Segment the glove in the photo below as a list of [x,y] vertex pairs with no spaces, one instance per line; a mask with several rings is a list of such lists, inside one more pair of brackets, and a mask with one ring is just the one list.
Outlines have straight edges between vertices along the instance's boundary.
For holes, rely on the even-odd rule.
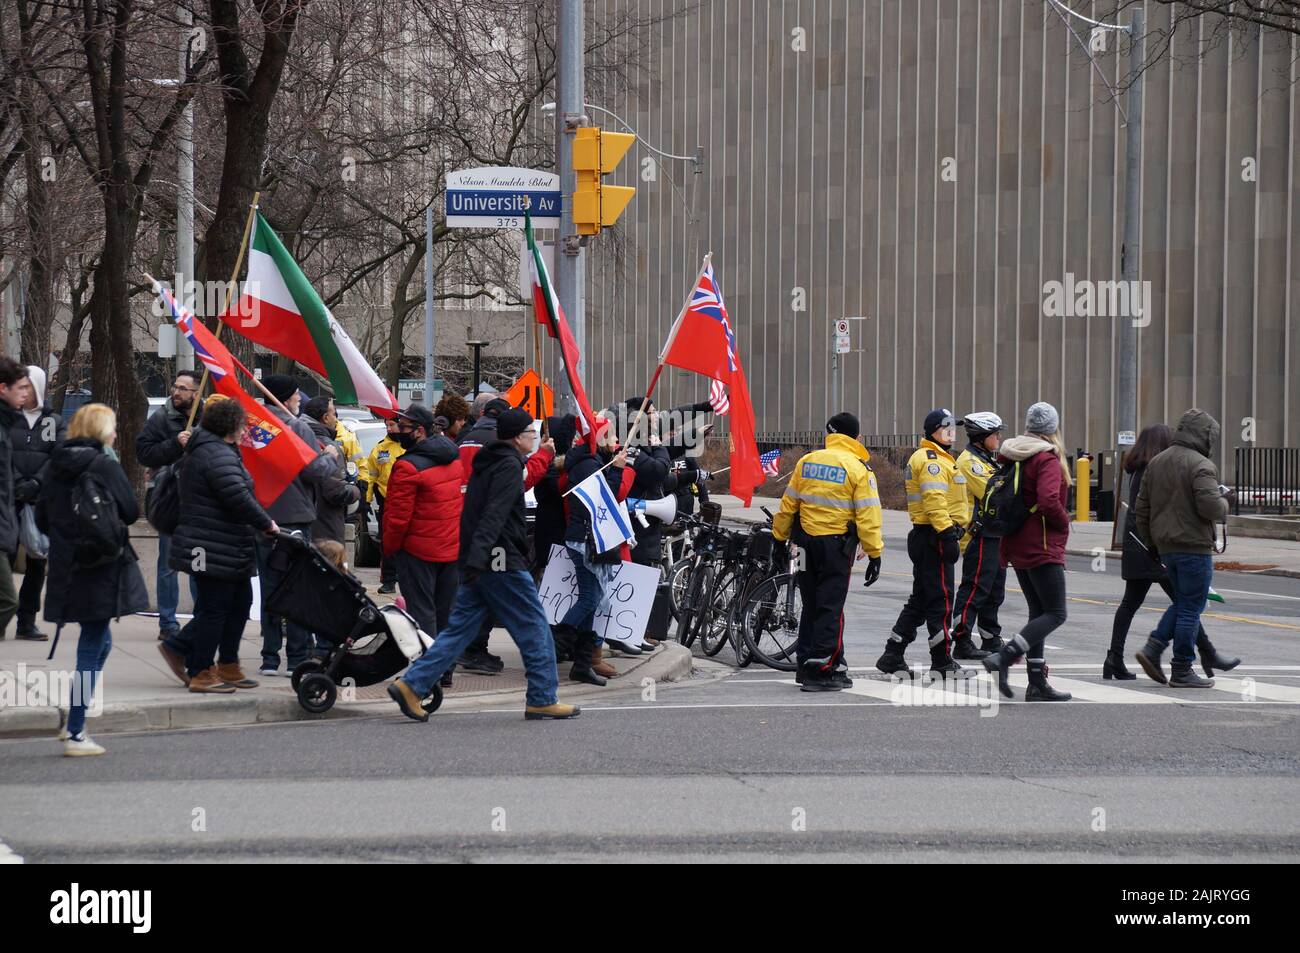
[[32,503],[36,501],[39,495],[40,487],[40,482],[33,478],[23,478],[16,481],[14,485],[14,492],[16,501],[23,503]]
[[864,575],[864,587],[869,587],[877,581],[881,570],[882,560],[880,556],[869,557],[868,565]]
[[939,534],[942,548],[942,558],[945,563],[956,563],[960,558],[959,534],[957,526],[953,526]]

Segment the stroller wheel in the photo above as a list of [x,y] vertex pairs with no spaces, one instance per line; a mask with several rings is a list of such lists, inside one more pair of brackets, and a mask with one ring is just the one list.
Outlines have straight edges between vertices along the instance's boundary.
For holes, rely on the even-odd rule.
[[291,675],[291,685],[294,690],[298,691],[301,684],[306,675],[316,672],[324,672],[324,665],[323,661],[317,658],[311,658],[299,664],[293,671]]
[[302,679],[297,691],[298,699],[302,708],[311,713],[319,714],[327,711],[334,705],[337,695],[337,687],[331,678],[321,673],[308,673]]
[[421,703],[421,708],[427,713],[431,714],[439,708],[443,700],[443,692],[440,684],[435,684],[432,689],[429,695],[424,698]]

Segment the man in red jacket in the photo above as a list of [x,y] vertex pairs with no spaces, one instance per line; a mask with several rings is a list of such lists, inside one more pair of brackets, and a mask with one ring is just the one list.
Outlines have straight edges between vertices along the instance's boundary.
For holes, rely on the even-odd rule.
[[432,411],[414,404],[398,414],[398,441],[406,451],[393,467],[385,500],[381,537],[385,558],[397,558],[399,588],[408,610],[423,630],[433,636],[446,627],[458,586],[459,526],[463,503],[462,489],[463,471],[457,446],[438,431]]

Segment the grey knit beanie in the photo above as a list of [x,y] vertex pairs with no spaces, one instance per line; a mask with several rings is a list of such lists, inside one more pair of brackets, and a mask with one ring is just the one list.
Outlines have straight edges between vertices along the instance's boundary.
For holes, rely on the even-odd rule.
[[1032,404],[1027,410],[1025,420],[1025,429],[1027,433],[1049,435],[1055,434],[1059,429],[1059,413],[1051,404],[1042,401]]

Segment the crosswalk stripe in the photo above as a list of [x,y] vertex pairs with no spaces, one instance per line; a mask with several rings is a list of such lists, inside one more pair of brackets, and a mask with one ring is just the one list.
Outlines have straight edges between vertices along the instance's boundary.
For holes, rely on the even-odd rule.
[[[1148,692],[1141,689],[1118,688],[1103,684],[1062,677],[1053,672],[1049,677],[1050,684],[1058,690],[1069,692],[1077,699],[1095,703],[1150,704],[1175,704],[1180,700],[1165,693]],[[1028,684],[1026,679],[1022,684]]]
[[1300,703],[1300,687],[1288,686],[1261,682],[1256,679],[1242,679],[1226,677],[1216,674],[1214,678],[1214,690],[1236,694],[1244,701],[1249,700],[1253,693],[1254,697],[1294,703]]

